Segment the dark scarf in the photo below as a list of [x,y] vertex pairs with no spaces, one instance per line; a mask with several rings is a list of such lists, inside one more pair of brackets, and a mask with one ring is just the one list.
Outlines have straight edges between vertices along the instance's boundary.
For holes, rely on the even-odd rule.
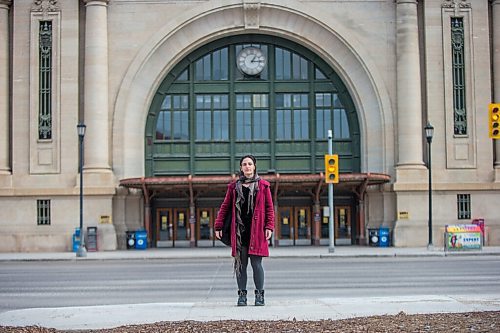
[[249,184],[248,188],[250,191],[248,197],[248,209],[247,213],[253,213],[254,207],[254,199],[259,189],[258,183],[260,178],[256,172],[253,178],[248,178],[242,174],[239,179],[236,183],[236,200],[235,204],[236,212],[236,255],[234,265],[234,272],[239,276],[241,273],[241,269],[242,233],[244,229],[244,225],[243,221],[241,217],[242,215],[241,208],[245,200],[245,197],[243,193],[242,184]]

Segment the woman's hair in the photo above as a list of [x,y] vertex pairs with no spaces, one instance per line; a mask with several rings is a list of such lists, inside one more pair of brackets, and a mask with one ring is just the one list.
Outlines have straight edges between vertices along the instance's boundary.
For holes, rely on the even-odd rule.
[[250,158],[253,162],[256,167],[256,159],[253,155],[249,154],[244,156],[240,159],[239,165],[241,166],[244,159],[246,158]]
[[[257,170],[256,159],[253,155],[249,154],[247,154],[241,158],[239,164],[241,168],[242,163],[244,159],[249,158],[253,161],[255,168],[254,174],[257,174]],[[240,169],[240,175],[243,175],[243,173]]]

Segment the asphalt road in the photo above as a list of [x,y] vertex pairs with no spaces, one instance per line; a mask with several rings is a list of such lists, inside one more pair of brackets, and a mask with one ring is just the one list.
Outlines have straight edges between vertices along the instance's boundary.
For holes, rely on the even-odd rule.
[[[229,259],[113,260],[91,261],[2,262],[0,267],[0,312],[23,308],[148,303],[166,302],[231,301],[236,300],[236,286],[232,271],[232,263]],[[266,278],[266,299],[291,300],[310,299],[316,297],[368,297],[430,295],[479,295],[500,294],[500,257],[429,257],[407,258],[345,258],[323,259],[301,258],[264,258]],[[250,266],[248,289],[253,290]]]

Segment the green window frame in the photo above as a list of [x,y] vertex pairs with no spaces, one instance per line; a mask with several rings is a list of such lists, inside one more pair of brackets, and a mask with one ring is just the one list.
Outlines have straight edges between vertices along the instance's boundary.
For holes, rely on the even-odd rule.
[[[259,159],[259,164],[263,173],[267,170],[283,173],[315,173],[324,170],[323,156],[328,147],[326,132],[329,128],[334,130],[334,149],[342,157],[343,172],[360,170],[360,131],[355,108],[347,89],[335,72],[318,56],[300,45],[275,36],[250,34],[227,37],[212,42],[194,51],[182,60],[166,75],[153,99],[147,120],[145,143],[145,168],[147,176],[178,174],[226,174],[234,171],[234,164],[243,154],[252,153]],[[244,74],[238,67],[237,56],[242,49],[248,47],[259,48],[267,59],[263,71],[255,75]],[[187,96],[187,109],[165,105],[165,97]],[[329,94],[329,105],[318,106],[315,100],[317,94]]]
[[276,47],[275,54],[275,67],[276,69],[275,74],[276,80],[309,80],[309,72],[308,67],[309,61],[302,57],[296,53],[291,51],[284,48]]
[[53,47],[52,42],[53,37],[52,32],[52,21],[40,21],[39,24],[39,113],[38,136],[39,140],[48,140],[52,139],[52,60],[53,56],[52,51]]
[[347,113],[340,100],[337,93],[316,93],[315,96],[316,120],[316,139],[327,139],[328,135],[328,130],[332,129],[334,139],[350,139],[350,131]]
[[228,56],[228,49],[229,48],[225,47],[205,55],[196,61],[195,66],[195,81],[211,81],[228,80],[228,71],[229,67]]
[[452,69],[453,91],[454,124],[454,135],[467,135],[467,121],[466,98],[465,64],[464,39],[464,28],[463,17],[451,17],[451,32],[452,54]]
[[276,110],[276,140],[309,140],[309,97],[307,93],[301,94],[278,93],[275,100]]
[[236,94],[236,140],[239,141],[253,140],[260,141],[269,141],[269,94]]
[[37,200],[37,225],[50,225],[51,223],[51,200],[45,199],[41,199],[43,200]]
[[467,220],[471,219],[471,195],[469,194],[457,194],[457,217],[460,221],[465,219]]
[[169,95],[171,94],[165,96],[158,116],[155,139],[168,141],[189,140],[189,102],[187,94],[177,95]]
[[196,138],[197,141],[229,141],[229,102],[228,95],[224,94],[199,94],[195,96]]

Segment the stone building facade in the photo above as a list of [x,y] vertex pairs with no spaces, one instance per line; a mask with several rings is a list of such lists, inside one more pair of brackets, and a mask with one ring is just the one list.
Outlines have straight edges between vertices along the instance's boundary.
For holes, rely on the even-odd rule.
[[[275,246],[324,244],[328,218],[323,156],[327,151],[326,129],[333,129],[334,153],[340,154],[340,183],[335,185],[335,229],[339,244],[368,244],[370,228],[389,227],[393,246],[424,246],[428,244],[429,194],[429,148],[424,129],[429,122],[434,128],[432,143],[432,244],[442,247],[445,224],[469,224],[475,219],[485,219],[485,244],[500,246],[500,218],[495,203],[500,200],[500,144],[488,136],[487,105],[500,99],[500,0],[224,0],[0,0],[0,247],[0,251],[70,251],[73,233],[79,222],[79,140],[75,125],[86,123],[83,166],[84,226],[97,226],[99,250],[125,249],[126,231],[146,229],[151,247],[194,246],[218,246],[213,239],[213,221],[227,185],[237,170],[239,157],[246,152],[257,155],[259,173],[273,185],[278,227],[274,237]],[[244,68],[246,58],[247,66],[262,62],[254,71]]]

